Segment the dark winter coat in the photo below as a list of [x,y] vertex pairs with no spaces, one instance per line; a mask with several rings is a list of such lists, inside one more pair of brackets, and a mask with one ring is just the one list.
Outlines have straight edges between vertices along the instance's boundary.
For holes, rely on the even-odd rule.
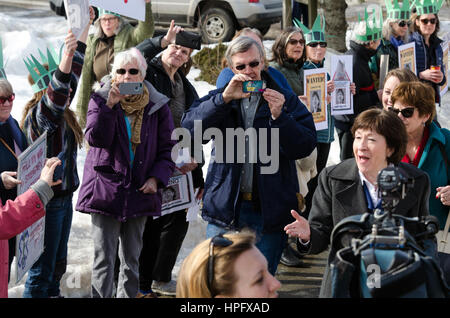
[[[281,114],[276,120],[272,120],[270,110],[266,101],[262,97],[258,106],[253,124],[259,141],[260,128],[269,130],[278,128],[279,136],[278,149],[272,149],[269,153],[279,152],[279,166],[276,172],[272,174],[261,174],[261,168],[271,163],[262,164],[262,159],[258,154],[257,163],[253,163],[253,184],[252,199],[255,209],[260,212],[263,219],[263,233],[270,233],[283,230],[284,226],[291,222],[290,210],[298,208],[296,193],[299,192],[295,160],[308,156],[316,146],[316,134],[312,115],[295,94],[279,87],[267,73],[263,70],[261,79],[266,80],[267,86],[282,93],[286,100]],[[208,95],[196,101],[183,116],[182,126],[188,129],[194,136],[194,121],[198,120],[202,121],[202,133],[209,128],[219,129],[223,137],[223,154],[224,162],[220,163],[213,160],[217,152],[213,150],[205,184],[202,216],[207,221],[225,228],[235,228],[240,207],[239,193],[242,169],[242,163],[237,163],[236,152],[236,143],[227,139],[226,129],[244,128],[240,104],[240,100],[234,100],[226,104],[223,100],[222,94],[225,88],[210,91]],[[233,144],[235,157],[232,163],[224,159]],[[271,134],[267,132],[267,150],[271,145]],[[214,146],[218,146],[217,139]]]
[[[131,167],[128,135],[123,110],[118,102],[112,109],[105,105],[110,87],[110,82],[106,83],[92,94],[87,115],[87,122],[85,135],[90,147],[85,163],[83,180],[80,190],[76,210],[91,213],[99,213],[113,217],[123,222],[130,218],[142,216],[159,216],[161,211],[161,189],[165,187],[176,166],[171,159],[171,150],[175,143],[170,137],[173,130],[173,122],[168,104],[168,98],[155,90],[146,80],[145,84],[149,90],[150,100],[144,111],[141,132],[141,142],[136,148],[134,160]],[[138,189],[151,177],[155,177],[159,181],[157,194],[145,194]]]
[[[21,130],[16,120],[11,116],[3,123],[0,123],[0,136],[8,145],[14,152],[16,144],[22,153],[27,147],[27,141],[25,136]],[[0,143],[0,173],[7,171],[17,171],[18,163],[16,158],[1,141]],[[5,204],[8,199],[14,200],[17,195],[17,188],[6,190],[0,177],[0,194],[2,203]]]
[[376,51],[368,49],[361,45],[353,41],[350,41],[350,50],[345,53],[353,56],[353,81],[356,87],[356,93],[353,97],[353,102],[354,114],[350,115],[339,115],[335,116],[335,126],[344,131],[348,131],[350,130],[355,118],[361,113],[366,110],[373,107],[381,107],[377,93],[369,66],[369,60],[376,52]]
[[[359,175],[357,166],[354,157],[344,161],[337,165],[331,166],[324,169],[319,176],[318,186],[313,197],[312,207],[309,216],[309,222],[311,231],[310,242],[306,248],[308,254],[317,254],[322,252],[329,247],[332,230],[341,220],[349,216],[369,212],[365,194]],[[396,208],[394,213],[409,217],[425,216],[429,214],[428,205],[428,201],[430,190],[430,183],[429,178],[426,173],[411,165],[403,163],[399,163],[398,167],[402,170],[402,174],[406,177],[410,177],[414,179],[414,187],[409,191],[404,199],[400,201]],[[325,270],[320,293],[321,297],[331,297],[331,285],[332,279],[329,264],[334,258],[336,252],[331,248],[328,259],[328,264]],[[299,251],[305,251],[305,247],[299,243],[297,244]]]
[[[157,91],[170,98],[173,97],[171,80],[169,76],[166,72],[161,63],[161,57],[155,57],[164,50],[161,46],[161,42],[163,35],[145,40],[136,46],[142,53],[146,59],[148,66],[145,79],[153,85]],[[177,72],[178,73],[183,83],[185,98],[185,110],[187,110],[198,97],[196,90],[186,77],[184,73],[179,68]],[[199,164],[192,172],[194,188],[204,188],[204,182],[201,165]],[[178,122],[178,126],[182,125]]]
[[441,46],[442,40],[435,36],[431,36],[430,41],[430,46],[428,50],[422,35],[418,32],[414,32],[411,36],[410,41],[415,43],[416,61],[416,73],[419,77],[420,72],[422,72],[430,68],[430,66],[440,66],[441,70],[444,75],[442,82],[436,84],[436,83],[429,81],[421,79],[420,80],[429,84],[434,88],[435,92],[435,98],[436,102],[440,102],[440,86],[444,85],[446,81],[446,72],[443,57],[443,51]]

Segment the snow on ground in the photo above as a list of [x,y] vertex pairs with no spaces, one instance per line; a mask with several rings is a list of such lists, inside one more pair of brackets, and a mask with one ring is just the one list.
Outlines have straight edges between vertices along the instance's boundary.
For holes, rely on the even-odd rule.
[[[32,95],[32,91],[26,80],[27,71],[22,60],[30,53],[38,55],[38,48],[44,49],[48,44],[58,48],[63,43],[67,30],[67,24],[64,18],[55,16],[50,10],[32,10],[16,9],[0,11],[0,36],[3,42],[3,52],[6,65],[5,69],[9,80],[12,84],[16,95],[12,112],[13,117],[20,121],[24,105]],[[90,215],[74,212],[72,226],[69,243],[67,272],[61,281],[62,293],[65,297],[90,297],[90,279],[93,256],[93,244],[90,231]],[[177,276],[182,260],[189,254],[193,247],[205,238],[205,223],[199,215],[196,221],[191,222],[173,272],[173,279]],[[193,68],[188,76],[200,96],[204,96],[215,87],[205,82],[195,81],[200,70]],[[15,285],[15,273],[12,273],[11,282],[9,286],[9,297],[16,298],[22,297],[24,286],[25,278]],[[443,108],[439,111],[440,121],[444,127],[449,128],[450,118],[450,112],[448,108],[450,104],[450,93],[444,99]],[[336,135],[336,141],[332,143],[328,164],[335,164],[339,162],[339,147]],[[87,152],[83,148],[79,153],[77,161],[78,171],[82,181],[83,167]],[[445,21],[441,21],[441,37],[449,36],[450,24],[448,12]],[[207,144],[204,148],[206,162],[204,166],[204,175],[206,175],[211,145]],[[334,53],[330,48],[327,54],[325,66],[329,70],[330,55]],[[264,41],[264,45],[269,55],[273,41]],[[78,190],[74,195],[73,201],[74,207],[78,196]]]

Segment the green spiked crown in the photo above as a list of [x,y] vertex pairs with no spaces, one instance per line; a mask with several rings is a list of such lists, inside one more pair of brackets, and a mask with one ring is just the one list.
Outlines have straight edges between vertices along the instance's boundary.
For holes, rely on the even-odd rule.
[[398,2],[398,0],[385,0],[385,2],[387,13],[387,18],[397,20],[407,20],[409,19],[411,14],[410,5],[410,1],[408,0],[403,0],[401,8]]
[[113,15],[119,17],[121,17],[120,14],[110,11],[100,8],[98,8],[98,17],[100,18],[104,15],[108,14]]
[[412,2],[411,8],[416,7],[417,13],[419,16],[425,14],[438,14],[438,13],[441,8],[443,4],[444,0],[417,0]]
[[360,23],[365,21],[366,23],[366,31],[364,35],[360,35],[356,34],[356,38],[361,41],[364,42],[376,41],[382,38],[382,22],[383,24],[382,10],[380,10],[380,15],[378,23],[377,23],[375,15],[375,10],[373,10],[372,27],[370,24],[367,8],[365,10],[365,17],[363,21],[362,21],[360,16],[358,13],[358,22]]
[[4,69],[3,56],[2,41],[0,37],[0,79],[4,78],[5,79],[7,78]]
[[[325,37],[325,18],[318,14],[311,30],[304,25],[296,18],[293,19],[293,24],[297,27],[301,28],[304,34],[305,40],[305,44],[308,45],[309,43],[320,42],[326,42]],[[321,16],[323,20],[323,24],[321,26]]]
[[[39,50],[41,62],[40,62],[31,54],[24,62],[34,82],[32,89],[34,93],[36,93],[47,88],[53,73],[58,67],[60,60],[59,56],[56,53],[52,48],[47,48],[47,55],[45,55]],[[48,65],[48,70],[44,67],[44,63]]]

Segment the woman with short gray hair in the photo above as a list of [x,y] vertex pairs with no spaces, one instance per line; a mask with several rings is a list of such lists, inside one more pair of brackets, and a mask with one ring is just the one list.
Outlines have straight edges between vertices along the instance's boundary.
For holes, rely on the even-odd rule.
[[[148,82],[144,80],[147,64],[139,49],[132,48],[126,51],[116,54],[112,68],[113,72],[95,86],[89,105],[85,135],[90,148],[85,162],[83,180],[80,190],[76,207],[78,211],[91,214],[94,249],[94,259],[92,275],[92,297],[113,297],[114,267],[118,248],[120,267],[116,297],[137,297],[139,285],[139,258],[142,246],[142,237],[147,216],[159,216],[161,212],[161,189],[165,188],[175,167],[171,157],[171,150],[175,143],[170,137],[174,127],[168,103],[169,99],[160,93]],[[127,83],[142,84],[135,86],[142,89],[132,93],[123,93],[122,86]]]

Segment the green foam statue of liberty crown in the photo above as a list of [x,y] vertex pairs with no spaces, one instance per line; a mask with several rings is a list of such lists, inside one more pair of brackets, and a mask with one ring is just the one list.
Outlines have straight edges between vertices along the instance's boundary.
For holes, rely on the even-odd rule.
[[121,17],[120,14],[107,10],[106,10],[102,8],[98,8],[98,16],[99,18],[106,14],[115,15],[113,16]]
[[425,14],[438,14],[438,13],[442,6],[444,2],[444,0],[416,0],[411,4],[411,8],[416,7],[417,13],[419,16]]
[[407,20],[409,19],[411,14],[410,5],[410,1],[408,0],[403,0],[401,8],[398,2],[398,0],[385,0],[385,2],[387,13],[387,18],[395,20]]
[[[305,40],[305,44],[308,45],[309,43],[318,42],[326,42],[325,37],[325,19],[321,14],[317,15],[316,19],[311,30],[308,28],[301,22],[296,18],[293,19],[293,24],[297,27],[301,28],[304,34]],[[323,23],[321,26],[321,17],[323,19]]]
[[365,16],[364,20],[360,20],[362,19],[358,13],[358,22],[360,23],[364,21],[366,22],[366,31],[364,35],[360,35],[356,34],[356,38],[364,42],[376,41],[382,38],[382,25],[383,21],[382,10],[380,10],[380,15],[378,23],[377,23],[375,15],[375,10],[373,10],[372,25],[371,27],[368,14],[366,7],[365,12]]
[[0,79],[4,78],[5,79],[7,78],[4,70],[3,55],[2,43],[2,39],[0,37]]
[[[26,59],[23,60],[34,82],[32,89],[34,93],[36,93],[47,88],[53,73],[59,66],[60,58],[56,53],[53,48],[47,48],[47,55],[45,55],[39,50],[41,62],[38,61],[32,54]],[[48,70],[44,67],[44,63],[48,65]]]

